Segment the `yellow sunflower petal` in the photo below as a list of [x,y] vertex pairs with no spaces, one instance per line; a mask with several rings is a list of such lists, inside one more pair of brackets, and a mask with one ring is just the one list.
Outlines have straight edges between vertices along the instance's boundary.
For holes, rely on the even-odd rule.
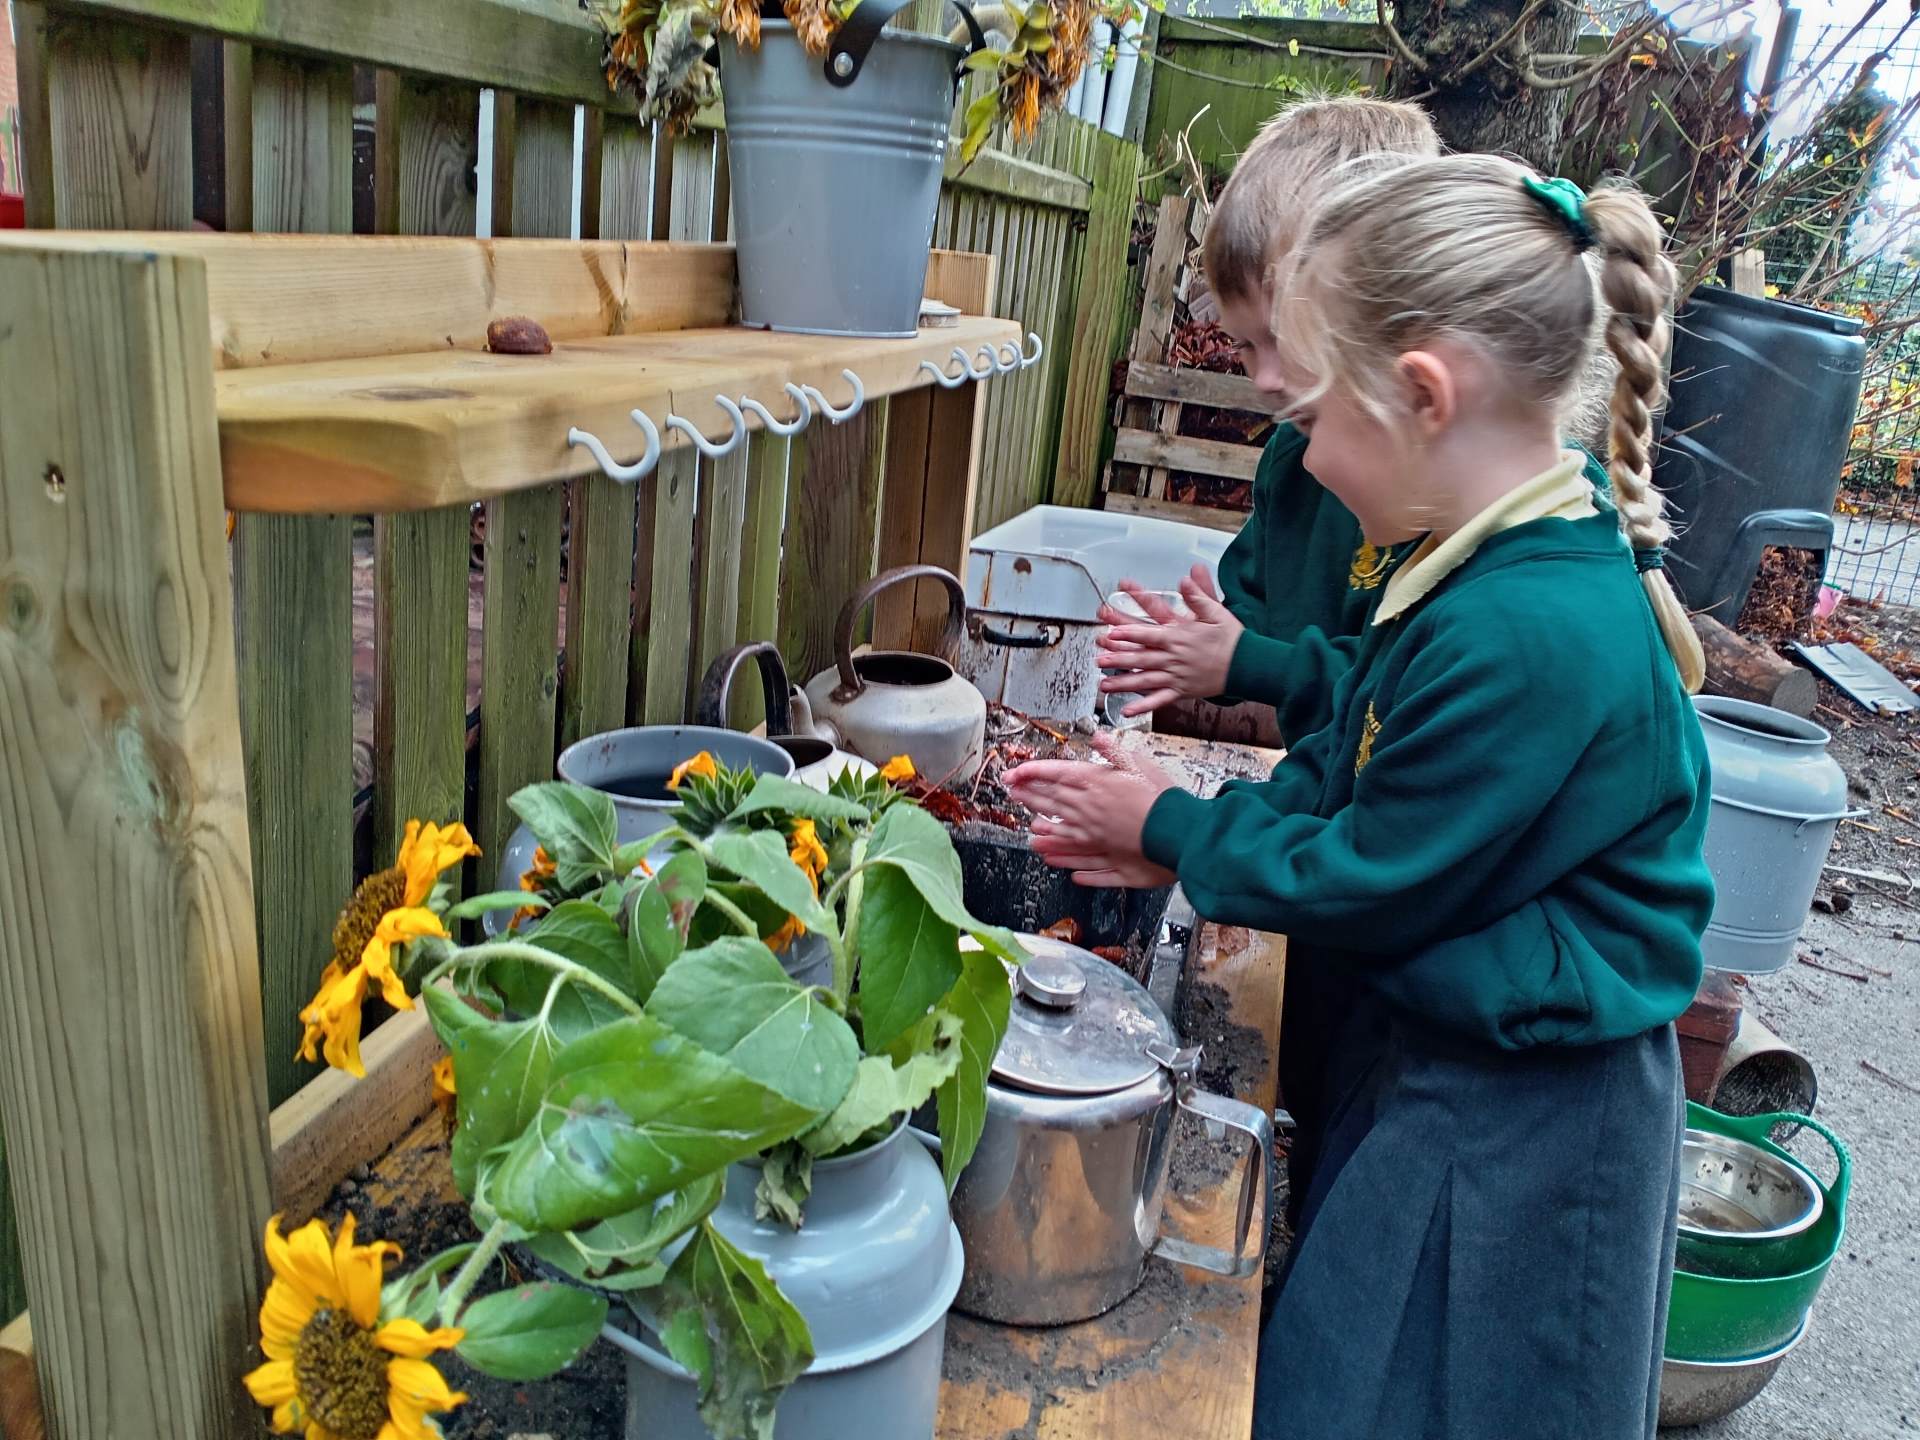
[[880,773],[882,778],[890,782],[900,782],[914,778],[916,771],[910,756],[902,754],[892,758],[882,767]]
[[361,963],[370,982],[378,984],[386,1001],[396,1009],[410,1009],[413,1002],[393,967],[391,948],[427,936],[449,939],[449,933],[438,915],[429,909],[410,907],[389,911],[383,915],[362,953]]
[[411,821],[396,864],[406,873],[406,903],[410,906],[419,906],[429,897],[441,873],[458,865],[466,858],[480,855],[481,851],[464,825],[459,823],[443,828],[431,823],[423,824]]
[[394,1360],[388,1365],[389,1404],[396,1421],[403,1420],[402,1410],[417,1414],[430,1411],[446,1411],[466,1401],[466,1393],[452,1391],[436,1367],[422,1359],[401,1357]]
[[372,1329],[378,1322],[384,1260],[388,1254],[399,1256],[401,1248],[391,1242],[379,1241],[364,1245],[354,1243],[354,1217],[350,1214],[344,1218],[335,1246],[335,1266],[344,1294],[345,1307],[356,1323],[364,1329]]
[[465,1336],[464,1329],[444,1327],[428,1331],[420,1323],[409,1318],[399,1318],[383,1324],[374,1337],[374,1343],[383,1350],[406,1359],[420,1360],[437,1351],[452,1350]]
[[712,754],[703,750],[674,769],[669,777],[668,788],[676,791],[688,776],[697,776],[710,779],[717,777],[717,765]]
[[297,1383],[293,1362],[289,1359],[270,1361],[247,1374],[243,1380],[255,1402],[264,1407],[278,1407],[297,1398]]
[[292,1282],[276,1278],[269,1286],[259,1314],[262,1350],[271,1359],[291,1359],[301,1333],[317,1307],[315,1298],[303,1296]]
[[322,1302],[338,1304],[342,1298],[335,1272],[328,1230],[324,1222],[314,1219],[287,1236],[280,1233],[280,1216],[276,1215],[269,1222],[265,1236],[265,1252],[272,1270],[293,1289],[301,1300],[317,1309]]
[[306,1423],[303,1408],[297,1399],[286,1402],[275,1407],[272,1416],[272,1432],[278,1434],[297,1434],[304,1428]]

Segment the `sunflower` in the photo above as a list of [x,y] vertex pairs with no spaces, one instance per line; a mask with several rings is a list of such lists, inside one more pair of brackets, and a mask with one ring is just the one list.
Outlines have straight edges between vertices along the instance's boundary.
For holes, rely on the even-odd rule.
[[410,819],[395,865],[363,880],[337,920],[333,932],[333,954],[322,974],[316,996],[299,1015],[305,1027],[298,1058],[313,1061],[323,1041],[326,1063],[364,1077],[359,1051],[361,1008],[366,995],[376,988],[396,1009],[408,1009],[414,1004],[393,967],[393,947],[426,936],[449,937],[443,921],[426,905],[442,872],[481,852],[462,823],[444,828]]
[[[557,871],[555,862],[542,846],[537,845],[530,868],[523,872],[519,881],[519,889],[534,895],[543,895],[549,884],[556,879]],[[526,906],[516,911],[509,922],[509,930],[516,930],[523,922],[536,918],[541,912],[538,906]]]
[[244,1378],[255,1402],[271,1410],[275,1434],[303,1434],[306,1440],[434,1440],[441,1433],[425,1416],[450,1410],[468,1398],[451,1390],[427,1356],[457,1346],[465,1332],[449,1327],[429,1331],[412,1319],[381,1320],[379,1313],[384,1259],[401,1252],[389,1242],[355,1245],[353,1216],[346,1216],[334,1240],[318,1219],[283,1237],[277,1214],[265,1230],[265,1252],[274,1275],[260,1312],[261,1348],[268,1360]]
[[914,778],[917,772],[910,757],[903,754],[892,758],[880,769],[880,776],[886,781],[897,784]]
[[455,1109],[457,1093],[453,1063],[451,1055],[443,1055],[433,1065],[431,1075],[433,1104],[445,1115],[451,1115]]
[[[795,865],[807,874],[817,897],[820,891],[820,879],[830,862],[828,853],[818,836],[815,821],[805,818],[795,819],[790,835],[789,855]],[[764,942],[776,952],[782,952],[799,936],[805,933],[805,927],[797,917],[789,915],[783,925]]]
[[1049,7],[1053,43],[1046,52],[1046,66],[1051,84],[1065,90],[1073,87],[1085,65],[1094,16],[1092,7],[1081,0],[1053,0]]
[[720,0],[719,21],[721,28],[746,48],[756,48],[760,42],[760,25],[761,17],[759,0]]
[[673,770],[667,783],[670,790],[677,790],[688,776],[697,776],[709,779],[717,778],[718,772],[717,762],[710,753],[703,750],[690,759],[680,764]]
[[811,55],[824,56],[829,47],[832,34],[837,27],[839,18],[832,7],[831,0],[784,0],[783,10],[803,48]]

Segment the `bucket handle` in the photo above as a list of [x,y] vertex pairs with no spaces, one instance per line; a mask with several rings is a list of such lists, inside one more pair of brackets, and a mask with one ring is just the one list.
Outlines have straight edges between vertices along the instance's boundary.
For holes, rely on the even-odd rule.
[[695,706],[695,724],[729,729],[730,700],[733,682],[741,666],[750,659],[757,661],[760,674],[769,738],[792,735],[791,689],[789,677],[778,647],[770,641],[757,641],[735,647],[717,656],[701,681]]
[[840,615],[835,633],[835,656],[841,683],[832,693],[832,699],[843,704],[863,693],[866,687],[856,671],[852,657],[853,632],[859,616],[869,603],[885,590],[900,582],[929,578],[940,580],[949,592],[949,614],[941,644],[941,658],[951,665],[956,657],[966,612],[966,592],[954,574],[934,565],[909,565],[887,570],[866,584],[848,600]]
[[[862,0],[833,34],[824,67],[827,82],[837,88],[846,88],[855,82],[871,49],[885,26],[910,0]],[[956,88],[964,72],[964,58],[987,47],[986,35],[969,6],[962,0],[950,0],[961,16],[969,35],[969,42],[954,75]],[[777,19],[784,17],[784,11],[777,5],[762,8],[775,10]]]
[[[1741,1140],[1788,1154],[1771,1140],[1771,1132],[1781,1124],[1793,1124],[1812,1130],[1829,1144],[1836,1158],[1837,1173],[1832,1185],[1824,1187],[1831,1203],[1843,1210],[1850,1188],[1852,1162],[1849,1148],[1830,1128],[1812,1117],[1792,1112],[1780,1112],[1744,1117],[1730,1116],[1703,1106],[1697,1108],[1714,1117],[1719,1127]],[[1696,1107],[1689,1101],[1690,1110]]]

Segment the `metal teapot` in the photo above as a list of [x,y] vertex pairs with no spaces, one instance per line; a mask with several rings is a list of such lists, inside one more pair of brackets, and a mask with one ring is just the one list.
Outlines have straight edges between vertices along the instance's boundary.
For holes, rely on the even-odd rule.
[[737,646],[716,657],[702,679],[694,706],[697,724],[725,729],[729,724],[732,685],[740,667],[749,660],[757,661],[762,687],[767,739],[792,757],[794,780],[823,791],[832,777],[850,768],[863,775],[874,773],[875,766],[815,733],[805,696],[792,685],[778,647],[769,641],[758,641]]
[[[1230,1276],[1250,1276],[1263,1265],[1272,1199],[1273,1117],[1253,1106],[1199,1090],[1195,1081],[1201,1050],[1179,1047],[1173,1028],[1142,984],[1092,953],[1043,936],[1020,937],[1030,957],[1015,973],[1010,1024],[992,1068],[983,1135],[952,1196],[951,1208],[965,1245],[966,1271],[955,1309],[1004,1323],[1048,1326],[1091,1318],[1119,1304],[1140,1285],[1149,1253]],[[1233,1254],[1160,1233],[1177,1112],[1203,1119],[1208,1134],[1231,1128],[1250,1140]]]
[[[804,698],[814,734],[879,764],[904,753],[919,774],[933,782],[971,779],[983,763],[986,702],[976,687],[958,675],[952,665],[965,621],[966,594],[958,578],[937,566],[919,565],[888,569],[853,595],[841,612],[835,632],[836,667],[817,674],[805,687]],[[852,653],[854,625],[874,597],[896,584],[923,578],[938,579],[949,593],[949,615],[941,646],[944,658],[903,651],[871,651],[856,657]]]

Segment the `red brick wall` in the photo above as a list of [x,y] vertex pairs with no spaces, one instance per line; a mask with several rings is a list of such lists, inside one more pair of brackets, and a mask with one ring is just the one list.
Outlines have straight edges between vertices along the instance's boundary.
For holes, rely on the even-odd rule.
[[13,38],[8,0],[0,0],[0,190],[19,192],[21,188],[18,172],[18,103]]

